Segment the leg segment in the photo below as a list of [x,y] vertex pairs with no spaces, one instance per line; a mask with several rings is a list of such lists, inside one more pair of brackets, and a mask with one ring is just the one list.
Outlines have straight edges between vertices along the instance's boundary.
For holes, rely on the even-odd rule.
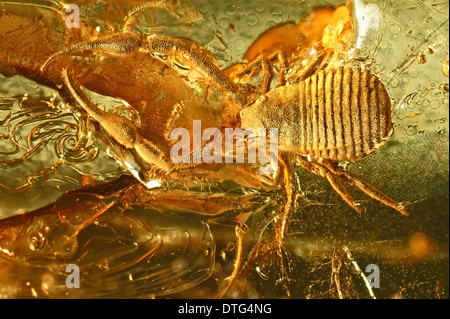
[[125,22],[124,27],[124,31],[130,28],[130,21],[133,16],[149,9],[158,8],[164,8],[173,16],[184,22],[190,22],[197,21],[201,19],[203,15],[187,0],[151,0],[140,4],[127,12],[127,15],[124,19]]
[[324,52],[308,57],[301,62],[302,67],[294,73],[294,75],[291,80],[296,83],[303,81],[313,75],[326,68],[332,56],[333,52],[329,51]]
[[285,86],[285,79],[284,75],[286,68],[286,64],[284,56],[280,50],[268,57],[262,55],[247,65],[242,72],[240,72],[239,76],[243,76],[245,74],[250,73],[249,78],[253,76],[253,73],[257,70],[262,69],[264,74],[261,91],[262,95],[265,95],[270,89],[273,78],[274,77],[273,64],[274,63],[278,62],[280,66],[279,75],[279,86]]
[[283,170],[284,184],[286,195],[286,201],[280,227],[276,234],[279,247],[279,254],[281,258],[281,275],[286,278],[284,285],[287,295],[290,296],[290,291],[289,286],[291,279],[289,272],[290,270],[290,256],[285,250],[285,243],[288,233],[288,229],[292,216],[297,210],[297,201],[299,194],[299,190],[296,175],[290,161],[290,156],[286,154],[279,155],[279,162],[282,166]]
[[[184,62],[188,64],[190,68],[201,74],[205,79],[208,82],[214,87],[225,94],[241,107],[245,106],[246,102],[245,98],[238,94],[237,89],[227,76],[226,77],[220,69],[214,56],[208,51],[197,43],[189,40],[159,35],[152,35],[147,38],[146,45],[150,54],[156,53],[179,58]],[[164,59],[163,62],[168,63]]]
[[296,161],[298,165],[310,171],[327,179],[334,189],[344,200],[348,204],[359,213],[361,213],[361,209],[357,205],[342,183],[339,179],[340,178],[347,182],[350,185],[356,187],[372,198],[396,210],[405,216],[409,216],[409,214],[402,205],[384,194],[373,186],[363,180],[354,174],[345,170],[337,165],[337,163],[327,160],[323,160],[319,163],[309,161],[305,158],[301,156],[296,156]]
[[295,173],[289,159],[289,155],[279,155],[279,162],[283,170],[284,185],[287,199],[284,209],[283,217],[281,222],[281,226],[279,234],[277,236],[280,243],[284,242],[285,238],[287,237],[288,227],[293,213],[295,213],[297,206],[297,201],[299,194],[299,190],[297,181]]
[[223,73],[220,69],[214,56],[207,50],[195,42],[184,39],[158,35],[152,35],[145,39],[139,33],[133,32],[128,32],[124,33],[115,33],[94,41],[82,42],[52,55],[41,67],[42,72],[54,59],[68,54],[90,50],[99,50],[112,55],[125,55],[130,53],[139,48],[145,49],[157,59],[160,54],[170,58],[161,60],[173,67],[176,60],[182,61],[187,64],[190,69],[197,72],[208,82],[215,88],[223,93],[241,108],[247,104],[245,97],[241,96],[233,83]]
[[96,40],[83,42],[76,44],[54,54],[50,57],[47,60],[40,68],[41,72],[44,72],[47,66],[57,58],[61,57],[68,54],[79,53],[85,51],[99,50],[114,55],[125,55],[133,51],[138,48],[143,46],[144,40],[140,34],[135,32],[129,32],[127,33],[117,33],[106,36]]
[[260,60],[264,75],[262,87],[262,95],[265,95],[270,89],[270,88],[274,75],[273,67],[268,59],[264,58]]
[[331,171],[343,179],[349,184],[359,189],[369,196],[378,201],[396,210],[402,214],[406,216],[410,215],[405,209],[403,205],[397,202],[391,198],[387,196],[370,184],[360,178],[356,175],[352,173],[347,171],[340,167],[335,163],[328,161],[324,161],[321,163]]
[[338,176],[326,167],[314,162],[311,162],[302,156],[296,156],[296,161],[298,165],[324,178],[326,178],[333,188],[342,198],[349,206],[359,213],[361,213],[361,210],[358,205],[354,200],[352,196],[350,195],[345,187],[339,179]]

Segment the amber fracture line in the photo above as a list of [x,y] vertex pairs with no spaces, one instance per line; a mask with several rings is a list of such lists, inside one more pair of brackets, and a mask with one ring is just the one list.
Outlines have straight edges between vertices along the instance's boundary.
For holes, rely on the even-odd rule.
[[[48,122],[41,124],[33,128],[31,132],[27,135],[27,144],[28,146],[31,145],[34,133],[42,127],[40,126],[44,126],[53,123],[51,122]],[[52,133],[52,137],[57,134],[63,134],[68,132],[71,128],[75,128],[76,126],[74,124],[62,121],[54,123],[62,123],[67,124],[66,128],[63,129],[61,133],[61,131]],[[51,138],[51,137],[47,140],[49,141]]]
[[38,177],[47,173],[48,172],[53,171],[60,166],[65,163],[66,163],[65,160],[59,160],[59,161],[50,167],[43,170],[29,177],[28,178],[28,182],[18,187],[14,188],[9,187],[1,183],[0,182],[0,186],[8,191],[16,191],[21,190],[31,185],[32,181]]
[[98,211],[92,216],[88,219],[80,226],[77,227],[77,229],[71,237],[75,237],[78,236],[79,232],[81,231],[93,222],[99,217],[105,213],[105,212],[116,204],[116,202],[114,201]]
[[[14,151],[8,152],[9,153],[5,152],[0,152],[1,155],[9,156],[17,154],[19,152],[20,148],[17,142],[13,140],[12,142],[14,143],[15,147]],[[7,163],[9,162],[4,162],[4,160],[0,160],[0,163]],[[13,137],[12,135],[6,138],[8,138],[8,139]]]
[[31,150],[26,152],[21,158],[12,160],[0,160],[0,163],[11,164],[12,164],[23,161],[24,160],[32,154],[39,148],[43,145],[48,143],[50,141],[43,141],[38,144],[32,149]]
[[[2,126],[9,122],[13,115],[13,111],[11,110],[10,109],[9,114],[4,120],[0,121],[0,125],[2,125]],[[12,110],[12,107],[11,108]]]
[[85,128],[86,128],[86,132],[82,132],[82,130],[78,127],[77,133],[78,137],[77,143],[74,146],[71,151],[74,151],[79,148],[83,148],[81,144],[84,139],[86,135],[88,135],[88,137],[85,141],[84,146],[86,146],[91,138],[90,134],[86,134],[88,130],[87,129],[89,127],[90,119],[89,117],[86,117],[86,123],[84,127]]

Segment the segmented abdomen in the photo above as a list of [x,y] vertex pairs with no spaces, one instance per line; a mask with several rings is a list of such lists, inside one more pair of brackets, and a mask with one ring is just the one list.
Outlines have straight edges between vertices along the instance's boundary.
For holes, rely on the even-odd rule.
[[265,98],[251,106],[253,111],[241,113],[242,122],[255,125],[259,121],[245,119],[246,115],[251,115],[260,118],[260,125],[266,128],[279,128],[279,150],[287,151],[310,156],[334,160],[352,160],[361,158],[373,152],[387,137],[391,128],[391,105],[389,96],[385,88],[376,76],[368,71],[357,68],[338,68],[322,71],[302,82],[277,89],[267,94]]

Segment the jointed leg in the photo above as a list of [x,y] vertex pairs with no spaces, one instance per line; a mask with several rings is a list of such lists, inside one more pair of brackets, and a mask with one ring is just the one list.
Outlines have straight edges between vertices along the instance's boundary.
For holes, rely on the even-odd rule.
[[387,196],[377,189],[354,174],[345,170],[337,165],[337,163],[327,160],[323,160],[319,163],[309,161],[305,158],[301,156],[296,156],[296,161],[298,165],[306,169],[327,179],[334,189],[344,200],[348,204],[359,213],[361,213],[361,209],[357,205],[357,204],[339,179],[341,178],[352,186],[356,187],[374,199],[398,211],[405,216],[409,216],[409,213],[405,211],[404,206]]
[[191,22],[200,20],[203,16],[201,12],[196,9],[188,0],[151,0],[142,3],[128,11],[127,15],[124,19],[125,23],[124,26],[124,30],[129,29],[130,25],[130,19],[135,15],[147,10],[155,8],[164,8],[173,16],[184,22]]
[[99,50],[114,55],[123,55],[131,53],[136,49],[144,45],[144,39],[139,33],[131,32],[126,33],[117,33],[106,36],[96,40],[82,42],[71,46],[68,48],[57,52],[48,58],[46,62],[41,66],[40,71],[45,71],[46,67],[57,58],[61,57],[68,54],[79,53],[85,51]]
[[[201,74],[207,82],[224,94],[240,107],[246,106],[247,102],[244,96],[241,96],[234,84],[223,73],[219,67],[215,57],[205,48],[195,42],[185,39],[159,35],[152,35],[144,39],[141,34],[134,32],[120,33],[112,34],[96,40],[79,43],[52,55],[41,67],[42,72],[56,58],[69,54],[91,50],[97,50],[105,52],[109,54],[122,56],[130,53],[139,48],[146,49],[148,53],[156,56],[160,55],[179,58],[191,68]],[[168,61],[162,60],[172,66],[170,62],[175,59],[168,59]]]
[[284,182],[283,184],[285,188],[286,198],[286,202],[283,210],[283,214],[278,228],[276,226],[276,237],[278,244],[278,253],[281,259],[281,273],[286,281],[284,285],[287,295],[290,296],[289,284],[291,279],[289,272],[290,270],[290,264],[289,266],[290,258],[285,249],[285,243],[288,233],[288,229],[292,216],[297,210],[297,201],[299,194],[299,190],[296,175],[290,161],[290,156],[286,154],[279,155],[279,165],[281,165]]
[[348,192],[345,187],[339,179],[337,175],[328,168],[317,163],[308,161],[305,157],[301,156],[296,156],[296,161],[298,165],[324,178],[326,178],[333,188],[342,198],[349,206],[359,213],[361,213],[361,209],[359,208],[357,203],[355,202],[353,198]]
[[281,165],[284,181],[283,185],[284,185],[287,198],[281,223],[280,231],[277,235],[278,239],[280,243],[284,242],[287,235],[290,220],[297,207],[297,201],[299,194],[299,190],[296,176],[288,156],[283,154],[279,156],[279,164]]
[[280,66],[279,75],[279,86],[285,86],[285,76],[286,64],[284,56],[281,51],[277,51],[269,57],[261,56],[256,59],[247,65],[244,69],[240,74],[241,76],[251,71],[250,76],[252,76],[254,70],[261,68],[264,74],[263,78],[261,92],[264,96],[270,89],[274,75],[273,67],[272,64],[278,62]]
[[303,81],[313,75],[326,68],[333,54],[333,51],[327,51],[307,58],[301,61],[302,65],[301,69],[296,72],[294,78],[293,77],[294,82],[299,82]]
[[276,55],[280,67],[279,70],[279,86],[285,86],[286,84],[285,73],[287,69],[287,67],[285,57],[282,51],[279,51]]
[[[150,54],[157,53],[167,56],[174,56],[182,59],[189,67],[202,75],[206,81],[218,90],[222,92],[241,107],[245,106],[247,103],[245,97],[240,95],[237,89],[230,79],[224,75],[222,71],[219,67],[216,59],[208,50],[197,43],[189,40],[161,35],[152,35],[147,37],[145,45]],[[162,61],[166,63],[168,61]]]
[[406,216],[409,216],[409,213],[405,209],[403,205],[397,202],[391,198],[387,196],[373,186],[354,174],[345,170],[337,165],[338,164],[328,161],[323,160],[322,164],[335,174],[342,178],[349,184],[359,189],[369,196],[394,209]]
[[262,58],[260,63],[263,71],[264,73],[262,88],[262,95],[265,95],[270,89],[271,84],[274,76],[274,72],[271,64],[269,60],[265,58]]

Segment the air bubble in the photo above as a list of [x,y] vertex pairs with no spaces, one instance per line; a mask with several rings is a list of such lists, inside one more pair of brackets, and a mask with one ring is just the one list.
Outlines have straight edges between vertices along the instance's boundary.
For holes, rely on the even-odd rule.
[[401,26],[398,24],[393,24],[390,28],[391,33],[395,35],[399,34],[401,31]]
[[431,104],[431,108],[433,109],[437,109],[441,106],[440,105],[439,101],[432,101]]
[[225,9],[226,14],[230,15],[231,16],[236,14],[237,10],[236,6],[234,5],[228,5]]
[[283,19],[281,15],[274,15],[272,18],[273,21],[278,24],[278,23],[282,22]]
[[449,85],[450,84],[446,83],[441,85],[441,89],[444,94],[448,94],[449,92]]
[[260,12],[264,11],[265,10],[265,6],[264,2],[263,2],[260,1],[256,3],[255,9]]
[[419,72],[418,71],[416,68],[411,68],[408,70],[408,74],[411,78],[415,78],[417,77]]
[[254,13],[252,13],[248,15],[247,19],[247,23],[251,26],[252,26],[256,25],[259,21],[258,16]]
[[389,43],[386,41],[382,41],[380,44],[380,49],[385,50],[389,47]]
[[[442,92],[438,89],[434,88],[434,89],[431,89],[430,92],[430,96],[434,97],[435,98],[440,98],[442,96]],[[432,86],[434,87],[434,85]]]
[[242,38],[237,38],[234,43],[236,49],[240,51],[242,51],[246,49],[247,45],[246,40]]
[[230,27],[232,23],[230,19],[226,18],[222,18],[219,23],[221,27],[226,28],[230,28]]
[[388,48],[387,50],[386,48],[385,55],[385,56],[390,57],[394,56],[394,50],[392,48]]
[[439,134],[441,134],[445,133],[445,127],[442,125],[438,125],[436,128],[436,132]]
[[201,27],[206,30],[209,30],[211,27],[211,23],[209,21],[205,20],[201,23]]
[[275,15],[280,15],[284,12],[283,11],[282,7],[278,6],[275,6],[272,10],[272,14]]
[[406,128],[406,132],[405,133],[409,136],[413,136],[417,134],[417,127],[415,126],[409,126]]
[[273,21],[270,21],[266,23],[265,28],[267,30],[272,28],[277,24]]
[[394,79],[391,83],[391,87],[393,88],[397,88],[399,85],[399,81],[396,79]]
[[204,14],[208,12],[209,10],[209,6],[205,4],[200,4],[198,8],[199,11]]
[[440,136],[438,137],[441,142],[443,143],[447,143],[449,140],[449,134],[445,132],[442,133],[438,135]]

